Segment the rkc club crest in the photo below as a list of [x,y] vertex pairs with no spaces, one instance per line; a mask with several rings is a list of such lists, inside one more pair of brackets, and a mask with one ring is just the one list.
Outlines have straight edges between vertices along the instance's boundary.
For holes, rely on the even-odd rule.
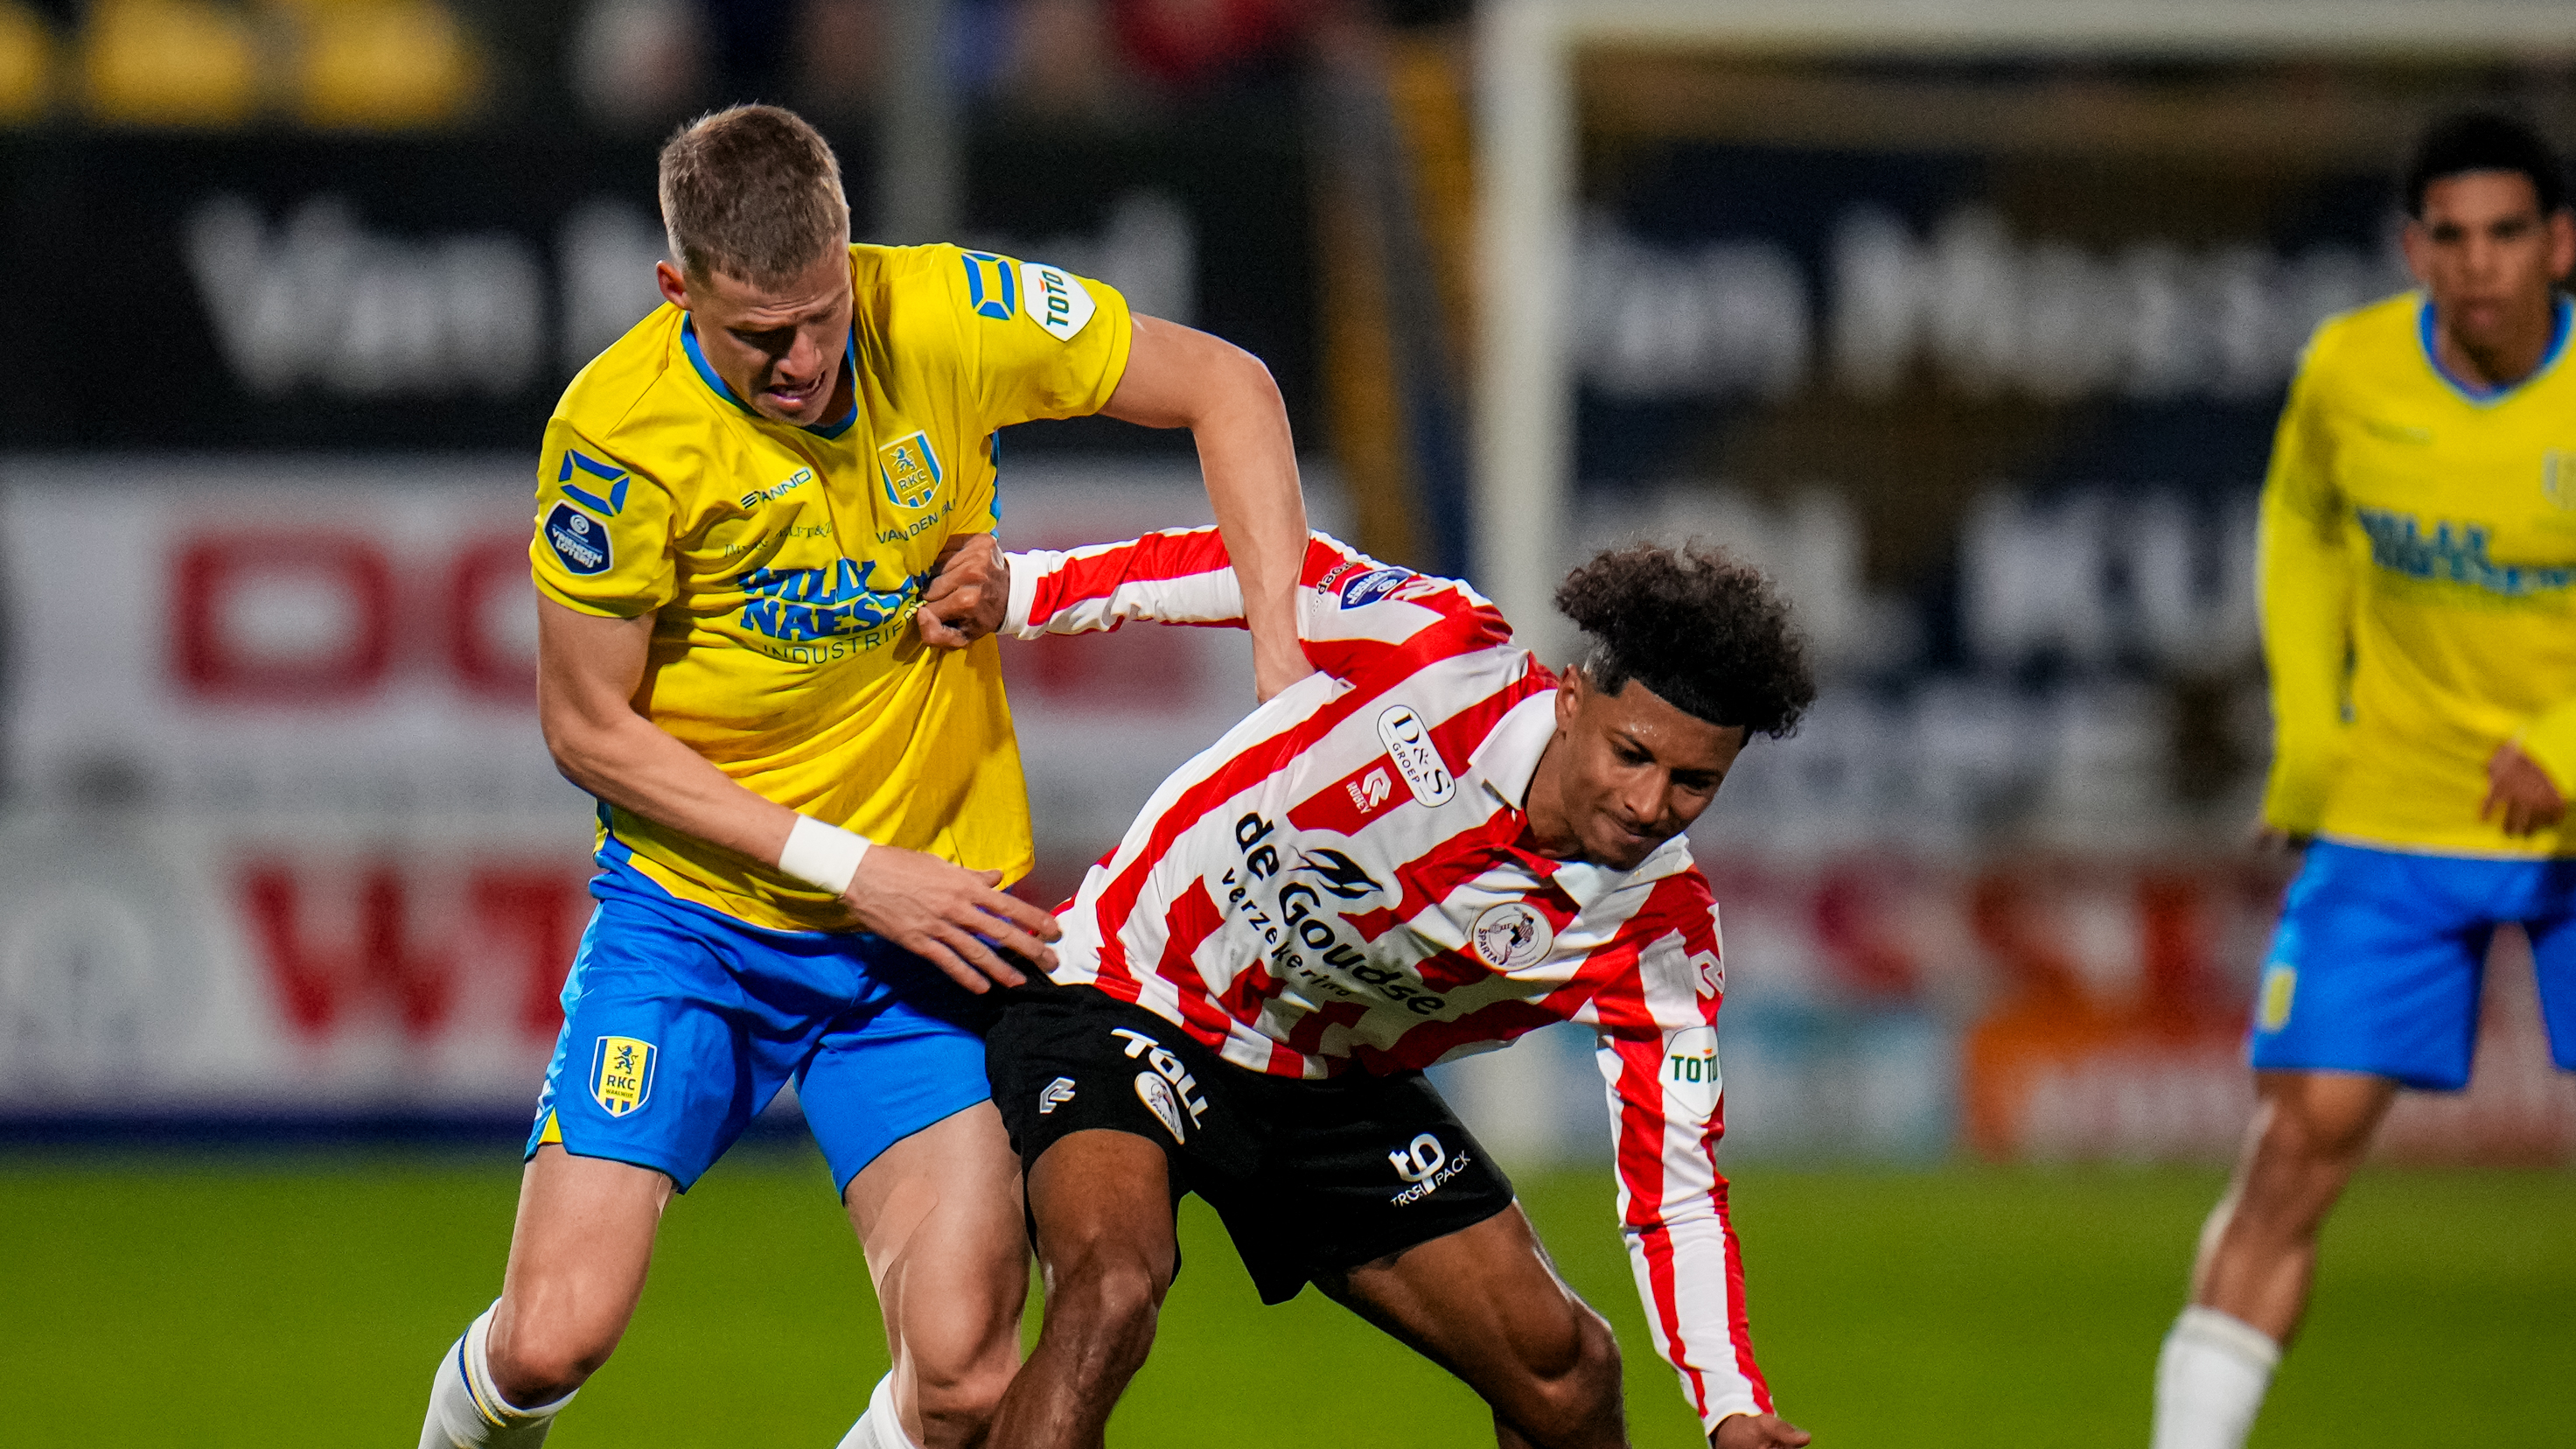
[[599,1106],[613,1117],[621,1117],[641,1108],[649,1100],[657,1051],[653,1044],[634,1038],[603,1036],[596,1040],[588,1090]]
[[881,447],[878,454],[885,493],[890,502],[907,509],[923,509],[929,505],[942,481],[942,467],[924,431],[918,431]]

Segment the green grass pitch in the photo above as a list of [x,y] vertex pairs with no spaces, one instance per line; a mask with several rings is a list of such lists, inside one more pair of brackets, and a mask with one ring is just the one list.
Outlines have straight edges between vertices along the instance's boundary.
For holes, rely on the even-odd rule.
[[[397,1156],[137,1159],[0,1158],[0,1442],[38,1446],[412,1446],[436,1355],[497,1287],[516,1185],[508,1162]],[[1758,1348],[1784,1408],[1828,1446],[2143,1445],[2151,1358],[2178,1299],[2194,1228],[2220,1184],[2208,1171],[1802,1171],[1752,1166],[1735,1189]],[[2393,1442],[2559,1444],[2576,1418],[2576,1178],[2566,1174],[2371,1171],[2331,1227],[2314,1313],[2254,1438],[2263,1449]],[[739,1153],[669,1212],[652,1283],[627,1342],[550,1441],[561,1448],[830,1446],[858,1411],[885,1361],[861,1259],[809,1153]],[[1427,1447],[1492,1443],[1482,1409],[1463,1388],[1315,1295],[1262,1311],[1211,1216],[1192,1201],[1185,1220],[1186,1269],[1166,1309],[1155,1354],[1111,1426],[1113,1444]],[[1627,1352],[1634,1441],[1679,1449],[1697,1438],[1668,1371],[1652,1356],[1612,1227],[1606,1171],[1529,1176],[1523,1196],[1569,1279],[1613,1319]]]

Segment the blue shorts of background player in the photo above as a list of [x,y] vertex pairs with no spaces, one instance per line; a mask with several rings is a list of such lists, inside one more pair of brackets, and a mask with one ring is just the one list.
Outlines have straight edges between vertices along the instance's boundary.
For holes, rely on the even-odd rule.
[[2310,846],[2288,898],[2258,989],[2250,1055],[2255,1070],[2365,1072],[2420,1089],[2457,1090],[2469,1082],[2488,945],[2497,926],[2518,922],[2529,936],[2553,1059],[2562,1070],[2576,1070],[2576,859],[2495,859],[2425,854],[2321,841]]
[[591,889],[598,902],[561,995],[565,1021],[546,1076],[526,1154],[554,1141],[576,1155],[611,1159],[662,1171],[685,1192],[790,1080],[839,1192],[879,1154],[908,1135],[989,1099],[982,1038],[983,1008],[932,965],[871,934],[776,931],[753,927],[712,909],[676,899],[624,861],[606,860]]

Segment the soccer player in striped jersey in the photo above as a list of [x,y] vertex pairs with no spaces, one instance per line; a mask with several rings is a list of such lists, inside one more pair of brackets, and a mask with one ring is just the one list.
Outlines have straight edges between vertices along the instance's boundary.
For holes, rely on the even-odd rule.
[[[1599,556],[1566,579],[1556,601],[1590,636],[1590,653],[1560,678],[1514,644],[1508,623],[1465,583],[1383,566],[1317,535],[1299,580],[1299,632],[1316,672],[1268,702],[1168,779],[1066,907],[1051,979],[1012,992],[987,1047],[995,1098],[1021,1157],[1048,1301],[1041,1340],[1002,1400],[993,1446],[1097,1444],[1115,1400],[1146,1355],[1158,1305],[1178,1270],[1172,1208],[1190,1190],[1219,1210],[1266,1303],[1284,1302],[1309,1282],[1465,1379],[1491,1406],[1500,1443],[1567,1449],[1625,1443],[1617,1350],[1606,1324],[1556,1277],[1502,1175],[1420,1072],[1560,1020],[1593,1027],[1614,1121],[1621,1216],[1653,1335],[1718,1449],[1805,1445],[1808,1436],[1777,1417],[1752,1353],[1716,1147],[1723,1126],[1714,1023],[1725,985],[1715,902],[1680,833],[1707,807],[1748,738],[1791,731],[1814,691],[1784,607],[1759,575],[1709,554],[1643,546]],[[1220,537],[1202,528],[1073,552],[1012,554],[1005,628],[1025,638],[1125,623],[1236,624],[1243,596]]]
[[2263,819],[2273,838],[2309,845],[2260,980],[2250,1054],[2260,1103],[2235,1178],[2204,1231],[2188,1304],[2165,1341],[2155,1377],[2155,1449],[2239,1449],[2308,1302],[2321,1227],[2400,1087],[2455,1091],[2469,1081],[2485,952],[2498,925],[2520,923],[2529,935],[2556,1064],[2576,1070],[2576,842],[2564,823],[2576,783],[2576,369],[2567,360],[2576,309],[2556,288],[2576,262],[2576,229],[2559,160],[2526,124],[2471,114],[2432,127],[2407,169],[2403,247],[2422,288],[2326,321],[2311,341],[2281,420],[2262,507],[2263,622],[2277,739]]

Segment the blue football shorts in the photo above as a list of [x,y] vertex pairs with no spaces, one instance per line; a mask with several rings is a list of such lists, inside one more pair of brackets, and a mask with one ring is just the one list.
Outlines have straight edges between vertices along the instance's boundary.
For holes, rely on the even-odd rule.
[[873,934],[769,931],[672,896],[624,861],[607,861],[591,886],[597,903],[561,995],[565,1021],[542,1088],[526,1154],[551,1141],[578,1155],[612,1159],[663,1171],[685,1192],[790,1080],[839,1190],[894,1142],[989,1098],[982,1033],[990,1012],[935,967]]
[[2256,1070],[2353,1072],[2389,1077],[2408,1087],[2456,1091],[2470,1080],[2487,948],[2498,925],[2519,923],[2529,936],[2553,1059],[2561,1069],[2576,1070],[2576,859],[2493,859],[2424,854],[2321,841],[2311,845],[2293,884],[2257,989],[2250,1056]]

